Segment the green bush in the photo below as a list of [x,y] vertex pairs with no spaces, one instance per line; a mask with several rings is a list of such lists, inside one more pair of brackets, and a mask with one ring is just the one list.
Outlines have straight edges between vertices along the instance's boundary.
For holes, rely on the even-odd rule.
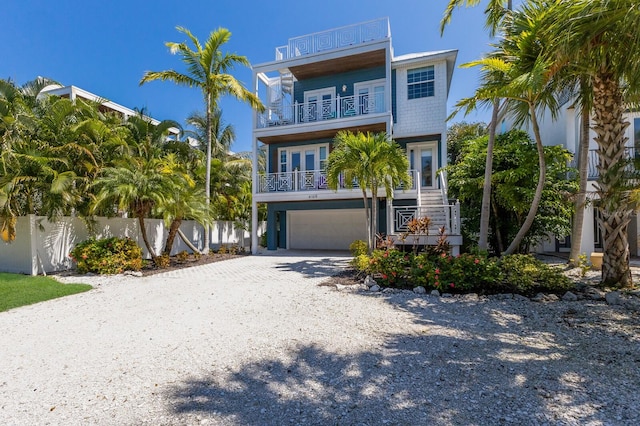
[[410,256],[411,261],[409,267],[408,281],[414,286],[432,287],[433,277],[436,266],[432,257],[425,253]]
[[368,245],[365,241],[361,240],[356,240],[351,243],[349,248],[351,253],[354,257],[354,258],[361,255],[367,255],[368,253]]
[[402,252],[396,249],[389,249],[387,250],[375,250],[372,254],[370,263],[371,265],[371,272],[377,275],[376,279],[380,281],[382,285],[394,286],[401,282],[405,277],[407,270],[407,268],[410,264],[409,255]]
[[128,238],[123,238],[114,237],[98,240],[91,238],[76,245],[71,252],[69,256],[76,263],[78,272],[83,273],[91,272],[101,274],[112,274],[121,273],[126,270],[132,270],[137,271],[141,269],[143,264],[142,255],[142,249],[132,240]]
[[530,255],[515,254],[504,256],[497,262],[503,273],[503,281],[496,283],[498,288],[494,288],[495,291],[512,292],[530,296],[540,292],[549,292],[560,293],[571,289],[574,285],[569,278],[562,274],[560,270],[544,263]]
[[370,267],[371,259],[367,254],[360,254],[352,259],[350,263],[354,268],[360,272],[367,273],[370,271]]
[[445,255],[441,255],[438,259],[438,277],[434,282],[433,286],[440,291],[455,292],[466,292],[483,289],[492,284],[500,281],[501,277],[500,269],[494,260],[481,255],[467,253],[454,257]]

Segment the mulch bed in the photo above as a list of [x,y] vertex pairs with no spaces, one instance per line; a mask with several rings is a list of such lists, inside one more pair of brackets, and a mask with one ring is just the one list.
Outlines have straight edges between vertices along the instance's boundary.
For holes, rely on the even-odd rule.
[[143,276],[150,276],[155,274],[197,266],[231,259],[249,255],[248,253],[234,254],[226,253],[222,254],[212,252],[202,256],[198,259],[196,259],[192,256],[185,260],[179,261],[175,255],[170,258],[170,266],[163,268],[158,268],[153,262],[149,261],[141,270]]

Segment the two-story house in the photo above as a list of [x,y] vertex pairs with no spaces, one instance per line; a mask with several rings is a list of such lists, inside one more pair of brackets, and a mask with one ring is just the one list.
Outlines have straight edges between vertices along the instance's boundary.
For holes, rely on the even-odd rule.
[[[406,230],[407,222],[415,217],[430,216],[433,222],[432,230],[420,243],[433,244],[438,236],[436,228],[444,226],[454,249],[460,245],[458,205],[449,202],[446,193],[446,177],[436,172],[446,164],[446,103],[457,53],[456,49],[394,56],[388,19],[386,18],[288,39],[288,45],[276,48],[275,60],[253,66],[253,87],[266,107],[265,113],[256,113],[253,125],[254,174],[253,179],[253,252],[257,252],[257,203],[267,203],[267,249],[347,249],[355,239],[366,240],[366,223],[361,189],[348,187],[343,183],[336,192],[327,188],[325,168],[334,137],[340,129],[355,132],[386,132],[406,150],[413,179],[412,185],[395,191],[393,199],[386,199],[384,190],[380,190],[379,232],[396,239]],[[266,151],[266,172],[258,172],[258,155]]]

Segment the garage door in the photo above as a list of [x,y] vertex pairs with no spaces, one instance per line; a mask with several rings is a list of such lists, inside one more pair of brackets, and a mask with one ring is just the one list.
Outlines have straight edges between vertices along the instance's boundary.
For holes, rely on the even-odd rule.
[[334,210],[292,211],[287,212],[287,220],[288,248],[295,249],[348,250],[349,246],[354,240],[359,239],[366,241],[366,231],[365,214],[363,209],[338,209]]

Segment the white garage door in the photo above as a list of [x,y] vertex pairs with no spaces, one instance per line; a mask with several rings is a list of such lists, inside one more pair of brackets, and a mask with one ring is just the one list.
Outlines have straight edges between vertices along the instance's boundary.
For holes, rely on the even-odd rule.
[[292,211],[287,212],[287,224],[288,248],[295,249],[348,250],[351,243],[355,240],[360,239],[366,241],[366,223],[364,209],[336,209],[334,210]]

